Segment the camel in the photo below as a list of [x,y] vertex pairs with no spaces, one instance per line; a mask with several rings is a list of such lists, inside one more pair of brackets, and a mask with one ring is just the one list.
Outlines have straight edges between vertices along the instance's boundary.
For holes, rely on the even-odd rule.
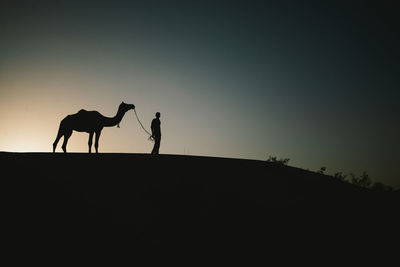
[[58,142],[63,135],[64,137],[64,141],[62,147],[65,154],[68,140],[72,134],[73,130],[80,132],[85,132],[89,133],[89,139],[88,143],[89,149],[89,153],[91,153],[92,141],[94,133],[96,134],[95,139],[95,149],[97,154],[98,151],[99,140],[103,127],[111,127],[119,124],[126,112],[131,109],[136,107],[132,104],[127,104],[123,102],[119,105],[117,114],[112,118],[103,116],[103,115],[96,111],[88,111],[81,109],[78,113],[66,116],[61,122],[59,128],[57,136],[53,144],[53,153],[55,152]]

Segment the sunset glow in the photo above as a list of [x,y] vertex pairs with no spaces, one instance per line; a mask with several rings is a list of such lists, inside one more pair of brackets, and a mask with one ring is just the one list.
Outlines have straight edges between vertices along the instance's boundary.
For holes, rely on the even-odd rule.
[[[82,109],[98,111],[105,116],[114,116],[121,101],[134,104],[142,122],[148,129],[156,111],[161,112],[162,140],[160,154],[188,154],[266,160],[269,155],[290,158],[291,165],[314,170],[326,165],[328,173],[340,171],[347,173],[367,171],[372,178],[399,187],[397,155],[400,133],[398,121],[399,110],[398,35],[385,16],[376,15],[368,5],[353,12],[346,6],[321,6],[318,12],[294,2],[289,12],[284,4],[189,4],[161,4],[155,6],[126,2],[115,5],[100,3],[93,6],[75,0],[59,4],[7,4],[2,8],[6,16],[1,16],[2,40],[0,47],[0,151],[51,152],[61,119]],[[99,152],[150,153],[152,146],[147,135],[141,128],[132,111],[128,110],[119,127],[104,128],[101,136]],[[74,132],[68,144],[68,152],[87,152],[88,134]],[[60,143],[56,152],[61,152]]]

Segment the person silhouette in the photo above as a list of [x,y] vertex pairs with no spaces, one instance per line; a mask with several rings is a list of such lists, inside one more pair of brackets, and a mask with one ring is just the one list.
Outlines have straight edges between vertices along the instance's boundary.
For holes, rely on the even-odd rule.
[[152,120],[151,127],[152,134],[151,137],[155,140],[153,149],[151,153],[152,154],[154,155],[159,154],[159,151],[161,139],[161,129],[160,127],[161,123],[159,117],[160,119],[160,112],[158,112],[154,115],[157,117]]

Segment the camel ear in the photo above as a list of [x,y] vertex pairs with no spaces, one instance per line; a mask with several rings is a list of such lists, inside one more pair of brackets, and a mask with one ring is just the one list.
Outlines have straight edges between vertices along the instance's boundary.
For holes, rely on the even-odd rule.
[[125,104],[122,100],[122,103],[120,104]]

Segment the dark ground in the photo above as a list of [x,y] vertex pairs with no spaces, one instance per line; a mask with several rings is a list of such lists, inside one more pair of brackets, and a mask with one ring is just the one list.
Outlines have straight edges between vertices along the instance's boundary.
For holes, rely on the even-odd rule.
[[141,154],[91,154],[11,153],[1,152],[0,159],[2,172],[3,208],[2,220],[15,229],[34,225],[41,226],[45,225],[63,229],[78,225],[95,226],[107,224],[129,225],[133,242],[151,246],[194,245],[213,247],[247,247],[255,244],[272,245],[276,248],[291,246],[304,246],[305,240],[314,243],[314,248],[322,244],[337,242],[344,246],[371,236],[387,236],[397,230],[400,199],[398,192],[371,192],[337,180],[332,177],[295,168],[261,161],[173,155],[154,156]]

